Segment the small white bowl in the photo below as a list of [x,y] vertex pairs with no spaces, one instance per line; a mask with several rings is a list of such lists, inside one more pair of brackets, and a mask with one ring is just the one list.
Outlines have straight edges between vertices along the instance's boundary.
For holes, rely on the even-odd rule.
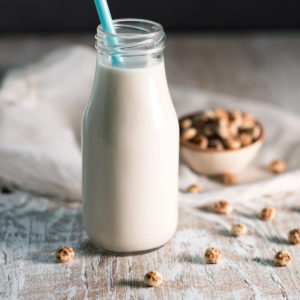
[[195,144],[188,141],[180,141],[180,151],[181,157],[187,164],[192,170],[200,174],[209,175],[219,175],[227,172],[235,174],[241,171],[246,168],[253,159],[261,147],[263,143],[264,139],[264,130],[261,124],[257,123],[261,128],[261,136],[253,143],[247,146],[237,149],[226,149],[222,150],[208,149],[202,150]]

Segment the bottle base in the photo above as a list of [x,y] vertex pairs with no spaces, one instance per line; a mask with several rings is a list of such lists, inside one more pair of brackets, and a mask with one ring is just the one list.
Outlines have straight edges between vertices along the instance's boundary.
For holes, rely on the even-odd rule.
[[149,249],[136,251],[126,251],[122,252],[114,251],[104,248],[90,238],[89,239],[90,243],[95,247],[100,250],[104,252],[109,255],[114,256],[130,256],[146,254],[157,250],[165,246],[169,241],[157,247]]

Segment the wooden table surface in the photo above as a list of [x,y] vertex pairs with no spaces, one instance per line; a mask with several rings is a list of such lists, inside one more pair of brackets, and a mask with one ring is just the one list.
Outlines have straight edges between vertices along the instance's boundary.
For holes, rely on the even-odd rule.
[[[164,247],[157,251],[142,255],[123,257],[112,256],[99,251],[91,246],[82,227],[81,214],[81,203],[61,199],[41,197],[16,190],[0,196],[0,266],[0,299],[194,299],[300,299],[300,246],[288,245],[287,233],[291,228],[300,227],[300,185],[293,190],[257,198],[245,203],[233,202],[235,210],[232,214],[225,216],[214,214],[211,210],[212,199],[209,205],[200,202],[193,206],[188,206],[181,200],[178,230],[174,238]],[[300,113],[300,34],[280,34],[210,35],[170,35],[166,55],[167,71],[170,84],[201,88],[206,91],[276,103],[286,108]],[[75,35],[71,36],[0,36],[0,75],[8,70],[39,59],[47,51],[74,43],[93,44],[92,35]],[[54,259],[54,252],[60,245],[71,245],[77,254],[73,262],[58,265]],[[143,282],[143,274],[151,269],[158,270],[164,275],[164,284],[159,288],[147,288]],[[224,258],[219,265],[206,265],[202,255],[208,246],[215,246],[223,252]],[[276,267],[271,260],[279,249],[288,249],[294,258],[291,265],[285,268]],[[278,217],[272,222],[261,222],[256,216],[264,205],[271,205],[278,208]],[[250,228],[250,235],[234,239],[228,232],[233,222],[242,222]]]

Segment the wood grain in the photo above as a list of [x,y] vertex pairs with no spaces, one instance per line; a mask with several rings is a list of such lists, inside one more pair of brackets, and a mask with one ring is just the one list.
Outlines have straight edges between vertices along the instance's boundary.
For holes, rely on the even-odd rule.
[[[18,192],[0,197],[0,229],[1,243],[0,262],[1,266],[0,281],[0,295],[2,299],[179,299],[300,299],[300,246],[291,246],[287,241],[287,233],[291,228],[300,227],[300,191],[292,194],[288,193],[277,194],[272,197],[263,197],[244,203],[234,203],[234,212],[229,215],[218,215],[211,211],[211,203],[188,206],[181,202],[179,224],[175,237],[164,247],[157,251],[142,255],[124,257],[112,256],[96,249],[90,244],[82,226],[80,203],[40,197]],[[75,258],[73,262],[62,264],[55,263],[54,251],[61,245],[69,245],[75,249]],[[163,274],[165,283],[159,288],[147,288],[143,281],[143,274],[152,269],[157,270]],[[203,256],[205,249],[210,246],[214,246],[221,250],[224,256],[222,263],[215,265],[206,265]],[[284,268],[276,267],[272,260],[275,253],[281,249],[287,249],[293,256],[293,264]],[[273,222],[263,222],[256,217],[263,205],[273,205],[278,208],[278,216]],[[250,234],[243,237],[235,238],[230,235],[231,224],[237,222],[244,223],[249,227]]]
[[[300,186],[296,186],[293,194],[287,192],[234,203],[235,212],[227,216],[216,215],[211,210],[210,206],[200,200],[190,207],[182,198],[178,230],[174,238],[164,247],[154,252],[143,255],[124,257],[111,256],[99,251],[90,245],[82,227],[81,212],[81,203],[35,196],[20,191],[0,196],[0,299],[179,299],[300,299],[300,247],[287,244],[287,233],[291,228],[300,227]],[[300,33],[289,34],[284,34],[182,35],[169,35],[166,53],[167,74],[171,86],[195,87],[205,91],[275,103],[294,111],[300,112]],[[93,39],[92,35],[54,36],[0,37],[0,73],[36,60],[50,50],[80,42],[92,46]],[[63,245],[72,246],[76,252],[74,261],[66,264],[57,264],[54,259],[55,249]],[[143,284],[143,274],[151,269],[155,269],[164,275],[164,283],[159,289],[149,288]],[[220,265],[206,265],[202,255],[208,246],[215,246],[223,252],[224,259]],[[287,249],[293,256],[293,263],[285,268],[276,267],[271,259],[279,249]],[[264,205],[275,205],[279,211],[278,217],[270,223],[261,222],[256,216]],[[238,238],[231,237],[229,231],[232,223],[245,223],[250,228],[250,235]]]

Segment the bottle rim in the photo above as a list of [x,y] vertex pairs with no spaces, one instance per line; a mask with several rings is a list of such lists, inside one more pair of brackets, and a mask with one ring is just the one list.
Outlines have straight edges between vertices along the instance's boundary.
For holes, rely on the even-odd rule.
[[162,25],[156,22],[143,19],[126,18],[122,19],[117,19],[113,20],[116,32],[115,34],[104,32],[101,25],[97,26],[96,43],[96,48],[99,53],[104,55],[135,56],[139,56],[154,55],[163,51],[165,47],[165,34]]
[[[103,34],[108,37],[113,37],[118,38],[122,37],[129,39],[133,39],[138,37],[149,38],[164,33],[164,30],[162,25],[154,21],[149,20],[145,19],[131,18],[124,18],[120,19],[116,19],[112,21],[116,30],[119,26],[135,29],[144,30],[146,33],[138,33],[134,34],[130,33],[125,33],[121,34],[117,33],[110,33],[103,31],[102,25],[101,24],[97,26],[97,35],[99,34]],[[146,32],[148,30],[144,28],[139,28],[127,25],[126,24],[126,23],[134,22],[146,25],[152,25],[151,30],[152,28],[152,31]]]

